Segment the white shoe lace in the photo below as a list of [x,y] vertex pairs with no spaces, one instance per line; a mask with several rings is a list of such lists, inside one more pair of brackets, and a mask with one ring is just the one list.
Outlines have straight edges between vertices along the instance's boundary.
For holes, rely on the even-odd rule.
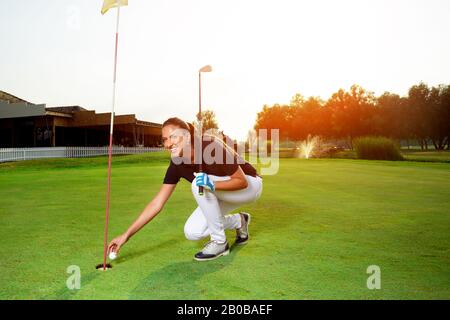
[[214,240],[210,240],[210,241],[206,243],[203,250],[202,250],[203,252],[206,251],[212,247],[226,244],[224,243],[220,243]]
[[211,240],[212,241],[207,242],[204,247],[204,250],[210,248],[214,243],[215,245],[215,241]]

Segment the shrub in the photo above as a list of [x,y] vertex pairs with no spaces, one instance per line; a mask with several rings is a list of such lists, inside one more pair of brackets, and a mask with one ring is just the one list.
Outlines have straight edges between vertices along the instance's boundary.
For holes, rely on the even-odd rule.
[[394,141],[388,138],[384,137],[375,137],[370,136],[358,138],[354,140],[354,146],[356,153],[358,159],[379,160],[403,160],[398,144]]

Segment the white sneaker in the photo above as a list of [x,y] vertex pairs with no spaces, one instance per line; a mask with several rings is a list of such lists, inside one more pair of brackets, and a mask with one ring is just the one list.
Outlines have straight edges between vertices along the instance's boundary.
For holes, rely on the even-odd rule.
[[213,240],[212,240],[205,244],[205,245],[202,251],[195,254],[194,259],[198,261],[204,261],[213,260],[221,256],[224,256],[229,254],[229,247],[228,242],[221,243]]

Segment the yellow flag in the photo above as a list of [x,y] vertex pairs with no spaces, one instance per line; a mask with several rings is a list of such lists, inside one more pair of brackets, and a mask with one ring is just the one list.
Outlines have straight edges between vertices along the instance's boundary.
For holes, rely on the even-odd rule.
[[127,6],[128,4],[128,0],[104,0],[104,3],[101,12],[103,14],[105,14],[109,9],[120,6]]

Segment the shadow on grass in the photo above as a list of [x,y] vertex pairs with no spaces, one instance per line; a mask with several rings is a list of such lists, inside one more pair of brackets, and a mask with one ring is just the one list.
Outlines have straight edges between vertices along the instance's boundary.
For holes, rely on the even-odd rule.
[[[41,297],[40,300],[67,300],[76,299],[76,297],[77,293],[81,290],[72,290],[67,288],[67,286],[65,286],[59,290],[55,293],[48,296]],[[85,286],[94,280],[100,275],[100,271],[94,271],[86,275],[82,274],[81,279],[81,287]]]
[[175,239],[171,239],[166,241],[158,243],[159,244],[148,246],[139,250],[128,253],[120,254],[118,258],[112,263],[114,267],[114,265],[118,265],[125,262],[132,260],[155,251],[155,250],[159,249],[163,249],[171,247],[179,240]]
[[150,274],[130,293],[129,299],[135,300],[142,299],[204,299],[208,296],[208,292],[198,286],[198,281],[208,275],[219,271],[231,264],[241,247],[237,246],[233,244],[230,249],[230,254],[211,261],[199,262],[194,260],[178,262],[168,265]]
[[[121,255],[117,260],[112,263],[113,267],[116,265],[126,262],[144,255],[149,253],[156,249],[167,248],[173,245],[176,240],[172,239],[155,245],[146,247],[146,248],[126,254]],[[76,299],[76,296],[79,290],[72,290],[64,286],[55,293],[47,296],[42,297],[39,299],[50,299],[65,300]],[[97,277],[101,275],[101,271],[95,270],[86,275],[82,274],[81,281],[81,287],[83,287],[94,281]],[[99,264],[103,262],[100,260]]]

